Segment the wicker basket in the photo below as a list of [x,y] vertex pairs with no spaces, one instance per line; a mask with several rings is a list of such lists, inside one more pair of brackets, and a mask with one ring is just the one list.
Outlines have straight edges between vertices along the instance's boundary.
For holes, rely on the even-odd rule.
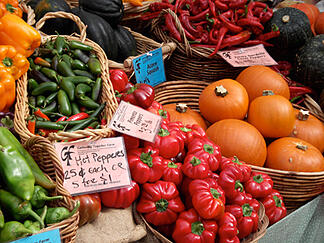
[[[255,243],[266,234],[266,228],[267,228],[269,224],[269,220],[267,216],[265,214],[265,209],[262,203],[260,203],[260,208],[258,214],[259,217],[258,226],[257,232],[256,232],[241,240],[241,243]],[[164,243],[172,243],[172,241],[167,238],[152,227],[145,219],[143,215],[136,212],[134,212],[136,221],[140,221],[137,223],[141,223],[143,222],[146,228],[153,233],[154,236]],[[139,216],[135,215],[138,214]]]
[[[166,66],[168,76],[167,80],[184,80],[188,79],[199,80],[204,80],[210,82],[216,81],[223,78],[236,78],[239,73],[244,69],[242,68],[234,68],[218,55],[216,55],[211,58],[208,56],[215,50],[210,48],[195,47],[191,47],[185,35],[181,24],[176,14],[171,9],[167,9],[162,11],[159,17],[152,22],[152,31],[158,40],[165,42],[174,42],[177,44],[177,48],[170,59]],[[166,13],[171,14],[180,33],[185,43],[181,43],[169,36],[161,29],[160,24],[163,20]]]
[[[63,180],[64,176],[60,161],[58,159],[54,148],[48,140],[44,138],[34,136],[26,141],[25,147],[35,160],[44,173],[46,173],[52,180],[56,182],[56,187],[54,191],[50,192],[51,196],[58,195],[62,195],[63,199],[54,201],[49,204],[55,207],[56,206],[62,206],[67,208],[71,211],[75,205],[75,201],[73,201],[71,196],[69,192],[63,187]],[[61,241],[65,243],[71,242],[75,242],[76,238],[76,232],[78,228],[79,216],[79,212],[73,215],[73,216],[58,223],[52,224],[43,230],[47,230],[59,228],[60,230]]]
[[[100,103],[106,102],[106,107],[102,113],[107,119],[108,124],[118,105],[114,93],[111,82],[109,78],[109,73],[108,60],[103,50],[94,42],[86,38],[86,27],[76,15],[63,12],[52,12],[47,14],[35,24],[38,31],[43,25],[47,19],[56,18],[68,18],[72,20],[76,23],[80,30],[81,35],[69,36],[64,36],[70,40],[77,40],[93,47],[96,54],[101,64],[102,70],[101,79],[102,77],[102,90],[100,98]],[[15,130],[18,132],[23,142],[34,135],[27,130],[26,120],[29,114],[27,86],[28,82],[26,73],[17,81],[17,98],[15,108],[15,117],[14,122]],[[113,133],[111,129],[107,129],[107,125],[100,128],[102,129],[90,129],[80,130],[73,132],[66,132],[50,133],[48,137],[51,140],[60,140],[79,139],[87,137],[90,139],[97,139],[111,136]],[[57,37],[53,35],[46,35],[42,33],[42,43],[49,39],[54,39]]]
[[[278,170],[255,166],[251,166],[254,171],[263,172],[270,175],[274,182],[274,188],[280,191],[284,199],[285,204],[288,209],[294,209],[304,204],[316,196],[324,192],[324,172],[295,172]],[[155,87],[155,99],[163,105],[171,103],[185,103],[191,108],[199,112],[199,96],[203,89],[209,84],[208,82],[188,80],[180,80],[178,81],[170,81],[160,84]],[[319,119],[324,123],[323,114],[319,116],[310,111],[312,115],[316,116]],[[301,108],[302,107],[293,105],[297,108]]]

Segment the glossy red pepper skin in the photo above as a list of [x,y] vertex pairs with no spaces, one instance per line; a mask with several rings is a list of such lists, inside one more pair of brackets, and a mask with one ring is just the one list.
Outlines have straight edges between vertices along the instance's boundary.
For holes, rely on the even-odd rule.
[[238,167],[231,166],[233,167],[228,167],[221,172],[218,180],[218,184],[222,187],[225,192],[227,198],[231,200],[237,197],[240,193],[244,192],[243,181],[244,178],[241,172]]
[[139,138],[133,137],[125,134],[121,134],[121,135],[124,139],[125,146],[127,151],[134,149],[139,148],[140,144],[140,142]]
[[241,171],[243,178],[243,182],[248,181],[251,175],[251,167],[250,167],[245,163],[241,161],[235,156],[230,158],[222,157],[222,159],[220,165],[220,169],[221,171],[227,168],[227,167],[231,167],[233,166],[239,168],[240,172]]
[[170,160],[166,159],[163,162],[163,171],[162,180],[172,182],[177,186],[181,185],[183,178],[183,173],[181,169],[182,164],[180,163],[175,163]]
[[115,91],[116,89],[118,92],[122,92],[126,87],[126,84],[129,82],[127,74],[122,70],[120,69],[110,69],[109,72],[111,82]]
[[186,243],[190,242],[195,243],[214,243],[218,228],[216,221],[212,220],[206,220],[201,218],[196,211],[192,208],[187,211],[182,212],[176,222],[175,228],[172,236],[176,243]]
[[147,84],[142,83],[138,83],[132,87],[131,87],[126,90],[122,92],[124,92],[121,97],[121,100],[124,100],[125,102],[129,102],[134,105],[136,105],[145,109],[149,108],[151,106],[155,96],[155,93],[153,87]]
[[192,179],[203,179],[207,178],[210,170],[208,162],[205,159],[201,158],[200,159],[195,156],[194,154],[190,154],[188,153],[184,161],[182,168],[183,174]]
[[271,193],[273,188],[273,182],[271,178],[271,177],[264,173],[258,172],[252,172],[251,175],[250,179],[246,182],[244,183],[244,187],[247,193],[250,193],[253,197],[254,198],[261,198],[265,197]]
[[240,243],[240,241],[237,235],[238,234],[237,223],[236,218],[231,213],[227,212],[225,212],[225,213],[219,222],[219,228],[218,232],[219,238],[219,243]]
[[202,180],[198,179],[192,181],[189,186],[189,191],[192,198],[192,202],[193,206],[200,216],[205,219],[220,219],[223,215],[225,211],[225,194],[221,187],[217,183],[217,181],[211,178],[207,178]]
[[146,110],[154,114],[158,115],[162,117],[162,122],[164,122],[168,123],[170,120],[170,116],[168,112],[169,111],[164,110],[162,105],[156,101],[155,100],[151,103],[153,104]]
[[83,112],[73,115],[66,120],[68,121],[72,121],[81,120],[85,119],[89,117],[89,114],[85,113],[86,112]]
[[281,195],[277,190],[273,190],[271,194],[261,200],[265,208],[265,212],[269,220],[270,225],[271,225],[277,222],[283,218],[287,215],[287,211],[283,201],[283,199]]
[[165,25],[169,32],[170,36],[179,42],[183,41],[182,40],[179,30],[176,28],[173,18],[171,15],[172,14],[166,13],[165,16]]
[[74,200],[78,200],[80,201],[79,214],[80,218],[79,222],[79,226],[81,226],[87,223],[87,222],[91,222],[97,218],[101,211],[101,201],[100,197],[98,193],[93,193],[95,194],[85,194],[76,196],[72,196]]
[[139,184],[143,184],[147,182],[155,182],[161,178],[163,173],[163,164],[162,166],[163,158],[157,154],[159,153],[155,149],[155,152],[152,147],[148,146],[142,148],[132,149],[134,150],[129,151],[128,156],[127,154],[129,166],[133,180]]
[[237,227],[239,232],[238,234],[238,238],[241,239],[257,231],[259,218],[256,212],[254,212],[252,207],[247,203],[241,206],[237,205],[230,205],[226,206],[226,212],[233,214],[237,221]]
[[140,189],[138,185],[135,181],[131,181],[131,185],[127,187],[125,187],[118,189],[101,192],[100,191],[100,196],[102,204],[107,207],[112,208],[128,208],[138,197],[140,193]]
[[184,211],[185,208],[179,196],[179,192],[175,184],[171,182],[159,181],[152,183],[145,183],[142,187],[142,193],[139,201],[136,208],[138,212],[143,213],[146,220],[156,226],[170,224],[175,222],[180,212]]
[[222,161],[222,156],[220,151],[220,147],[207,138],[194,138],[188,145],[188,153],[190,154],[194,154],[197,158],[201,158],[207,161],[209,165],[210,171],[214,171],[218,170],[221,159]]
[[258,213],[258,212],[260,208],[260,204],[256,199],[252,198],[252,195],[245,192],[239,192],[237,196],[234,198],[227,201],[229,205],[230,204],[242,206],[247,203],[252,207],[254,212]]
[[182,151],[178,153],[176,157],[171,158],[170,160],[176,163],[183,163],[184,160],[186,156],[186,149],[183,149]]

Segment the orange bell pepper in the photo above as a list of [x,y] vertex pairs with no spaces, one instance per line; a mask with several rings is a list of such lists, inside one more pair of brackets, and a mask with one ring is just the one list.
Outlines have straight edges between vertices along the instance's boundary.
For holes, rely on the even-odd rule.
[[26,72],[27,72],[29,67],[29,63],[26,57],[19,53],[18,54],[16,50],[13,46],[7,45],[0,45],[0,69],[4,69],[10,73],[14,78],[16,80],[20,77]]
[[0,110],[1,112],[5,112],[9,111],[9,109],[13,104],[15,100],[15,80],[11,74],[4,69],[0,69]]
[[28,58],[41,43],[41,37],[39,32],[35,29],[26,23],[24,20],[13,14],[8,13],[0,18],[0,45],[10,45],[14,46],[18,53],[20,53]]
[[124,2],[127,2],[133,5],[134,6],[143,6],[142,0],[124,0]]
[[12,14],[14,14],[20,17],[21,18],[23,14],[23,13],[20,7],[19,8],[19,4],[18,0],[0,0],[0,15],[1,17],[8,12]]

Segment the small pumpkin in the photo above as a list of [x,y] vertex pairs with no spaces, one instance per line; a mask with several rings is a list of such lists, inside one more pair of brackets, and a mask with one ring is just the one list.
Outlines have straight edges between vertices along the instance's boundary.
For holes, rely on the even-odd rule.
[[310,112],[302,109],[298,110],[299,109],[294,109],[295,111],[295,122],[293,130],[290,136],[302,139],[307,142],[308,142],[319,149],[322,154],[324,151],[324,124],[318,119],[314,116],[308,113]]
[[238,76],[236,80],[244,86],[248,94],[249,98],[249,103],[257,97],[262,96],[263,90],[272,90],[275,94],[284,96],[285,98],[289,99],[290,97],[289,87],[286,81],[282,77],[282,76],[270,68],[265,66],[259,65],[255,65],[244,69]]
[[267,158],[265,166],[269,168],[288,171],[305,172],[319,172],[324,170],[324,158],[319,150],[315,147],[309,143],[303,140],[298,138],[288,137],[284,137],[274,141],[268,146],[267,151]]
[[244,87],[238,82],[232,79],[223,79],[213,83],[209,85],[204,89],[200,95],[199,100],[199,106],[202,116],[212,123],[223,119],[227,119],[231,118],[236,119],[243,119],[247,113],[248,105],[248,94]]
[[320,13],[319,9],[313,4],[305,3],[295,3],[297,4],[290,5],[290,7],[298,9],[304,12],[307,16],[310,22],[312,29],[313,30],[316,20],[318,17]]
[[215,123],[209,127],[206,131],[207,136],[216,144],[220,146],[222,155],[226,157],[231,157],[235,155],[241,160],[247,163],[258,166],[263,166],[265,162],[267,152],[265,140],[259,131],[255,127],[248,123],[244,121],[236,119],[225,119]]
[[206,130],[207,127],[205,122],[202,116],[197,112],[193,110],[185,104],[179,103],[175,104],[174,102],[173,104],[169,104],[163,105],[163,109],[167,111],[169,114],[170,118],[170,122],[175,122],[179,121],[183,123],[185,125],[197,124],[205,130]]
[[266,90],[268,91],[264,91],[263,95],[253,100],[250,104],[248,115],[248,122],[257,128],[264,137],[274,138],[288,136],[292,132],[295,120],[295,116],[294,109],[292,105],[289,100],[282,96],[278,95],[274,95],[272,91]]
[[324,12],[321,12],[318,17],[315,23],[314,28],[317,35],[322,34],[324,34]]

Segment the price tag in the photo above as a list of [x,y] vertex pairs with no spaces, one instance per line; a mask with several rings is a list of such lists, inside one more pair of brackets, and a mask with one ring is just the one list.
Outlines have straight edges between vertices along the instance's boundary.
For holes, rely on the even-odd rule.
[[100,140],[94,141],[65,142],[55,143],[54,145],[63,167],[64,175],[64,187],[69,191],[71,195],[75,195],[120,188],[121,187],[130,186],[131,180],[126,153],[123,137],[114,137],[112,138],[105,138]]
[[128,103],[123,101],[122,100],[114,114],[108,127],[116,131],[151,142],[154,142],[155,137],[159,130],[161,121],[161,116],[154,114],[139,107]]
[[14,241],[12,242],[17,243],[61,243],[60,232],[59,234],[59,229],[54,229],[52,230],[44,231],[44,232],[27,237]]
[[234,67],[244,67],[256,65],[262,65],[266,66],[277,65],[277,63],[267,52],[262,44],[255,46],[228,51],[220,51],[216,54],[218,54],[226,61],[231,65]]
[[154,87],[155,86],[165,81],[166,81],[165,72],[162,53],[162,48],[159,48],[142,55],[133,60],[133,66],[135,71],[135,75],[137,83],[145,83],[150,85]]

